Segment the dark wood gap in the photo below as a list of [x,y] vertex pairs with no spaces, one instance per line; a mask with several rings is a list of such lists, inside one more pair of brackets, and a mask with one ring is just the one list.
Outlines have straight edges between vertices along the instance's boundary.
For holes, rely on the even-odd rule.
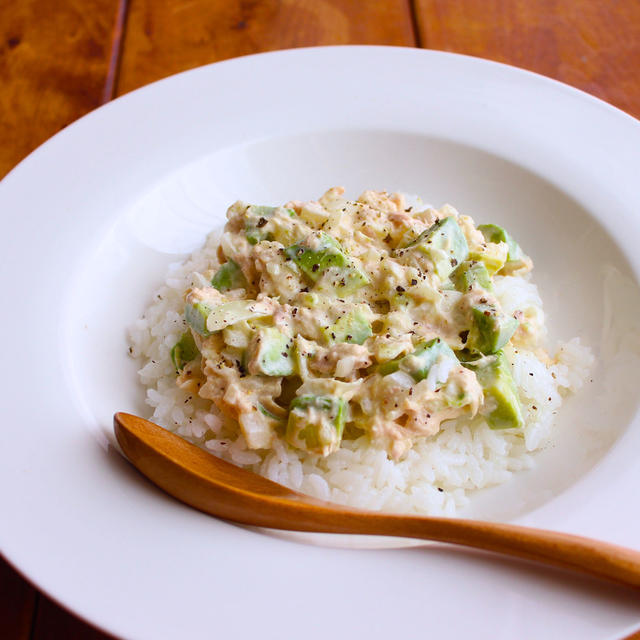
[[415,44],[416,47],[421,48],[427,48],[427,46],[425,30],[421,28],[420,15],[420,8],[417,0],[408,0],[409,5],[409,9]]
[[33,622],[34,610],[37,597],[37,590],[19,574],[0,552],[0,638],[11,640],[29,640]]
[[29,636],[29,640],[34,640],[34,636],[36,627],[36,621],[40,604],[41,596],[40,592],[36,592],[31,621],[30,631]]
[[115,96],[123,50],[123,46],[126,29],[127,18],[129,10],[129,0],[119,0],[114,26],[109,63],[102,100],[103,104],[112,100]]

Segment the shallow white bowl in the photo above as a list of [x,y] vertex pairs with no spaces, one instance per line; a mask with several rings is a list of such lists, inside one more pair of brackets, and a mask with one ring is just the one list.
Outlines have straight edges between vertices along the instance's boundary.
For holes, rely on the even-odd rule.
[[4,355],[4,459],[0,474],[3,521],[0,542],[7,559],[54,598],[101,627],[121,636],[143,638],[227,636],[281,638],[371,637],[434,635],[439,638],[616,637],[640,623],[637,594],[567,575],[442,546],[350,551],[344,539],[314,538],[305,544],[216,521],[171,500],[137,475],[114,449],[110,418],[116,410],[145,411],[134,363],[126,356],[125,327],[143,311],[168,266],[199,245],[207,231],[221,223],[228,204],[238,198],[263,203],[317,197],[327,187],[343,183],[353,196],[367,187],[418,193],[437,205],[448,202],[477,220],[504,223],[534,259],[536,276],[548,315],[552,341],[579,335],[599,356],[591,382],[561,409],[556,444],[539,455],[537,468],[474,498],[468,513],[589,535],[632,546],[640,541],[640,518],[635,507],[640,486],[640,426],[636,377],[640,360],[639,209],[640,124],[614,108],[559,83],[503,65],[445,53],[378,47],[338,47],[279,52],[229,61],[181,74],[127,95],[80,120],[37,150],[0,184],[8,241],[2,252]]

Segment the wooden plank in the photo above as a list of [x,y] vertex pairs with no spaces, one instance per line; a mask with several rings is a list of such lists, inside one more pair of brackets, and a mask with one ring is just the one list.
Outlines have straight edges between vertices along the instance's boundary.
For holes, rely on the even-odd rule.
[[0,556],[0,637],[12,640],[26,640],[30,638],[30,632],[35,608],[36,590],[32,587]]
[[204,0],[131,0],[116,93],[121,94],[158,79],[180,71],[231,57],[272,50],[315,45],[352,44],[414,45],[415,41],[409,0],[379,0],[375,2],[363,2],[359,0],[265,0],[258,2],[232,2]]
[[640,4],[637,0],[618,0],[612,3],[596,0],[501,0],[413,0],[420,45],[424,47],[457,52],[492,59],[535,71],[577,87],[605,100],[636,117],[640,117]]
[[117,27],[122,21],[124,0],[66,0],[62,2],[35,0],[0,0],[0,113],[0,178],[31,151],[52,135],[73,121],[111,98],[113,87],[113,74],[108,73],[116,66],[111,51],[118,45],[119,33]]
[[85,623],[54,603],[44,595],[40,595],[35,619],[30,640],[58,640],[62,639],[85,640],[113,640],[112,636],[104,633]]

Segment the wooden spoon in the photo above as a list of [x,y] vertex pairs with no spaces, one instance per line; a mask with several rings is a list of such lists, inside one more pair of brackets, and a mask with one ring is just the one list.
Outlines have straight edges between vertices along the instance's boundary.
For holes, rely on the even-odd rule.
[[392,515],[345,508],[305,496],[220,459],[147,420],[125,413],[117,413],[114,417],[114,430],[122,450],[135,467],[159,487],[180,500],[202,511],[220,518],[254,526],[297,531],[394,536],[424,539],[467,546],[577,571],[638,588],[640,584],[640,552],[604,542],[567,534],[507,524],[459,519]]

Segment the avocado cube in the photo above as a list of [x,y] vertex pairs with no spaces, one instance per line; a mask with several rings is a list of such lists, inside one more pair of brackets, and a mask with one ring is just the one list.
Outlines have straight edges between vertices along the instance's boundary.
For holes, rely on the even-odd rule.
[[245,234],[247,239],[250,244],[254,245],[264,240],[273,240],[273,234],[268,230],[263,229],[268,225],[278,209],[283,209],[290,216],[295,216],[294,210],[278,207],[259,205],[250,205],[246,210],[244,215],[245,225]]
[[508,247],[504,244],[499,244],[488,242],[487,244],[476,247],[469,252],[469,260],[481,262],[485,265],[489,275],[491,276],[500,271],[504,266],[506,262],[508,253]]
[[259,374],[269,376],[285,376],[292,375],[294,371],[294,360],[292,356],[292,348],[293,340],[274,327],[267,327],[257,331],[256,335],[250,344],[247,355],[249,372],[253,375]]
[[511,373],[510,365],[502,351],[498,351],[494,356],[488,359],[483,358],[478,364],[466,362],[466,366],[474,371],[481,386],[485,397],[494,407],[487,416],[487,422],[492,429],[520,428],[524,425],[517,389]]
[[362,345],[372,334],[372,330],[371,323],[360,310],[357,309],[344,315],[337,320],[334,325],[322,331],[328,342],[335,343],[352,343]]
[[257,205],[250,205],[245,212],[244,216],[246,237],[249,243],[254,245],[263,240],[269,239],[268,232],[262,230],[274,213],[277,207]]
[[195,359],[200,353],[193,337],[191,331],[185,331],[171,350],[170,356],[175,368],[177,374],[179,373],[187,363]]
[[469,252],[467,241],[455,218],[447,217],[439,220],[428,229],[420,234],[417,239],[399,252],[403,252],[409,249],[415,249],[425,254],[433,263],[436,274],[442,279],[447,278],[458,265],[467,259]]
[[187,303],[185,306],[184,315],[187,323],[195,332],[204,337],[208,337],[214,333],[207,328],[207,319],[214,308],[205,302],[201,301],[193,303]]
[[512,269],[516,269],[526,264],[524,259],[525,255],[518,243],[508,234],[506,230],[498,225],[492,224],[484,224],[478,226],[478,230],[481,231],[487,242],[496,243],[502,242],[506,244],[508,248],[507,258],[505,264]]
[[285,252],[288,257],[295,262],[310,280],[317,283],[322,277],[326,287],[342,295],[348,295],[363,286],[369,283],[369,278],[357,267],[353,261],[343,249],[337,240],[325,232],[319,231],[311,234],[299,243],[287,248]]
[[325,232],[319,231],[311,234],[303,241],[290,247],[285,250],[286,255],[293,260],[306,275],[313,281],[317,281],[328,268],[332,267],[345,268],[349,263],[348,258],[337,240]]
[[471,308],[473,324],[468,336],[466,344],[466,348],[485,354],[494,354],[510,341],[519,324],[516,319],[500,312],[491,304],[480,303]]
[[213,277],[211,281],[212,286],[221,292],[225,292],[233,289],[246,288],[247,284],[246,278],[237,263],[232,260],[228,260],[225,264],[223,264]]
[[291,403],[286,432],[286,439],[293,447],[325,456],[339,448],[345,425],[347,409],[347,404],[344,399],[327,395],[320,396],[312,395],[305,395],[294,398]]
[[471,260],[463,261],[451,274],[451,279],[456,289],[461,292],[466,292],[476,287],[489,291],[493,291],[493,285],[488,270],[483,262]]
[[[387,375],[401,369],[413,377],[416,382],[423,380],[427,377],[432,366],[443,358],[451,359],[458,363],[457,357],[445,341],[440,338],[436,338],[429,341],[423,341],[416,346],[413,352],[404,356],[383,364],[378,368],[378,372],[383,375]],[[445,382],[443,379],[437,382]]]

